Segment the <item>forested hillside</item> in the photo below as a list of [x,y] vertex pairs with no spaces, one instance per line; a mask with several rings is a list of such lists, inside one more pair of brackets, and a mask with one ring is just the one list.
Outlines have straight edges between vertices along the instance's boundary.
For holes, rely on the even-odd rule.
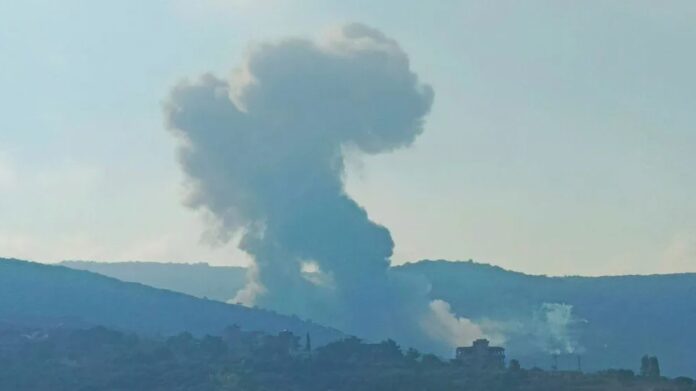
[[315,349],[307,336],[301,337],[285,332],[275,335],[251,332],[230,328],[220,336],[195,337],[188,333],[162,338],[145,337],[111,330],[101,327],[81,330],[55,329],[8,328],[0,326],[0,384],[3,390],[63,391],[86,390],[141,391],[344,391],[364,390],[437,391],[457,390],[465,391],[694,391],[696,386],[691,378],[666,379],[655,373],[645,373],[638,376],[629,370],[616,370],[587,373],[559,371],[524,370],[513,363],[506,368],[480,369],[456,360],[448,361],[412,350],[404,351],[391,339],[380,343],[365,343],[356,338],[343,339]]
[[169,335],[186,331],[196,335],[209,334],[219,334],[225,327],[236,324],[248,330],[256,330],[274,333],[287,329],[300,334],[310,332],[320,344],[343,336],[340,332],[291,316],[286,316],[263,310],[196,298],[180,293],[151,287],[140,284],[123,282],[116,279],[85,271],[80,271],[61,266],[54,266],[9,259],[0,259],[0,322],[38,326],[59,325],[85,326],[98,325],[152,335]]
[[[665,372],[672,375],[696,374],[696,356],[691,348],[696,345],[696,335],[691,330],[696,323],[696,274],[590,277],[553,277],[529,275],[475,262],[421,261],[392,268],[398,272],[426,279],[430,284],[430,298],[448,301],[457,315],[492,324],[506,339],[506,346],[511,356],[519,358],[524,366],[536,366],[548,368],[553,364],[552,353],[558,351],[558,365],[563,368],[576,368],[579,354],[584,368],[596,370],[614,367],[635,368],[635,358],[646,354],[659,355]],[[147,270],[163,270],[156,282],[159,287],[195,294],[207,289],[204,281],[228,279],[229,285],[220,284],[216,299],[224,300],[232,296],[242,285],[242,269],[231,267],[214,267],[203,264],[184,266],[168,264],[152,266],[148,263],[128,263],[104,264],[87,262],[69,265],[145,283],[151,283],[156,280]],[[543,336],[532,332],[545,304],[562,305],[570,311],[571,319],[557,331],[561,333],[555,341],[544,341]],[[185,275],[194,270],[192,280],[187,280]],[[567,346],[557,346],[566,342],[571,344],[572,354]]]
[[[696,355],[692,349],[696,344],[696,334],[692,331],[696,321],[696,274],[590,277],[557,277],[535,276],[505,270],[498,267],[470,262],[421,261],[396,268],[401,272],[425,277],[431,284],[431,297],[448,301],[455,313],[475,319],[488,319],[499,323],[510,335],[508,346],[510,353],[528,364],[549,367],[552,362],[550,349],[540,344],[535,355],[528,346],[522,346],[530,336],[518,333],[515,324],[533,322],[545,303],[566,304],[572,308],[572,318],[567,325],[565,337],[573,340],[575,352],[582,356],[582,365],[589,369],[635,366],[634,357],[649,353],[659,356],[666,372],[674,375],[696,373]],[[576,355],[561,349],[560,364],[568,368],[577,367]],[[524,355],[518,352],[524,348]]]

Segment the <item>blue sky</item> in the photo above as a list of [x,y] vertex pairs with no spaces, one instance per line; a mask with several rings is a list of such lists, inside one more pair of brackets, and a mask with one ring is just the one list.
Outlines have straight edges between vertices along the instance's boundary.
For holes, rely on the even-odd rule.
[[398,1],[194,0],[104,2],[67,0],[61,2],[28,0],[19,2],[0,1],[0,242],[0,255],[52,262],[64,259],[203,261],[219,264],[239,264],[248,261],[233,243],[222,244],[208,238],[206,219],[182,206],[183,180],[174,158],[175,142],[162,123],[162,102],[175,82],[209,71],[227,77],[252,44],[292,36],[318,37],[334,25],[355,21],[369,24],[396,39],[410,56],[413,69],[435,89],[435,102],[424,132],[413,147],[385,155],[350,158],[347,189],[372,217],[390,229],[396,243],[395,263],[427,258],[474,259],[533,273],[566,274],[603,274],[696,271],[696,111],[695,3],[688,1],[529,1],[463,1],[407,2]]

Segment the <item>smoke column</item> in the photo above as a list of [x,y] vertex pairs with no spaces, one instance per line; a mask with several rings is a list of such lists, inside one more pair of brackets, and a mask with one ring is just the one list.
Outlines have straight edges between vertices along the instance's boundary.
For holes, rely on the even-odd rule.
[[543,344],[546,351],[553,354],[569,354],[584,353],[584,348],[580,345],[579,340],[580,327],[588,321],[577,317],[573,314],[573,306],[568,304],[558,303],[543,303],[540,310],[536,315],[537,319],[541,323],[536,325],[534,329],[538,334],[538,338]]
[[409,146],[423,130],[424,119],[433,102],[433,90],[411,71],[408,57],[395,42],[373,28],[352,23],[333,32],[320,42],[292,39],[256,46],[228,81],[207,74],[194,82],[184,82],[174,88],[164,108],[168,127],[180,140],[178,156],[190,190],[187,205],[214,215],[221,234],[227,237],[241,233],[240,248],[252,255],[256,263],[250,270],[248,284],[234,300],[300,315],[366,338],[392,337],[423,347],[423,320],[431,313],[426,284],[399,279],[388,271],[394,243],[387,229],[369,219],[367,212],[344,192],[344,149],[351,148],[366,154],[382,153]]

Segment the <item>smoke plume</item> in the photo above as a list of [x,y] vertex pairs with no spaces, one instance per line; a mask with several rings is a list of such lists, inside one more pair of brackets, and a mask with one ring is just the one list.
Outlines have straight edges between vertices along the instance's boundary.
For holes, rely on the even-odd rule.
[[582,353],[584,350],[580,344],[578,338],[581,325],[588,322],[586,320],[576,317],[573,313],[573,306],[568,304],[556,303],[543,303],[540,309],[535,315],[537,322],[535,329],[538,339],[545,351],[552,354],[569,354]]
[[459,317],[454,314],[449,303],[439,299],[429,302],[430,314],[423,319],[421,324],[426,333],[434,339],[447,342],[451,346],[466,346],[471,344],[475,340],[481,338],[487,338],[492,343],[497,345],[505,343],[505,339],[502,334],[497,330],[498,325],[488,321],[476,322],[464,317]]
[[409,66],[409,59],[396,42],[375,29],[355,23],[335,31],[319,43],[295,38],[255,47],[228,81],[208,74],[193,82],[183,82],[172,91],[165,108],[168,128],[180,139],[179,160],[190,189],[187,205],[211,213],[217,221],[222,237],[241,233],[240,247],[254,257],[255,264],[250,270],[248,286],[238,293],[236,300],[310,318],[368,338],[396,337],[415,345],[425,334],[420,327],[423,318],[433,314],[427,298],[427,284],[419,281],[407,281],[388,272],[394,243],[388,229],[370,220],[366,211],[344,192],[344,149],[356,149],[366,154],[382,153],[409,146],[423,130],[424,119],[433,101],[433,89],[421,82]]

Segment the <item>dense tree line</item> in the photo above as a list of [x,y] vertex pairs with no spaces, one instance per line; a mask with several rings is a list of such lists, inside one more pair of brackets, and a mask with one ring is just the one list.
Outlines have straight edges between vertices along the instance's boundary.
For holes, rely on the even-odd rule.
[[349,338],[312,350],[310,335],[300,337],[287,332],[276,335],[242,331],[237,327],[229,327],[223,336],[197,338],[187,333],[165,338],[145,337],[98,328],[75,330],[0,329],[0,390],[75,390],[168,390],[206,391],[211,390],[468,390],[474,391],[519,390],[696,390],[692,380],[687,378],[667,379],[654,372],[656,359],[647,358],[643,375],[638,377],[630,370],[614,370],[591,374],[575,372],[547,372],[537,369],[525,370],[514,360],[507,369],[496,371],[479,371],[465,367],[453,360],[449,361],[411,349],[404,350],[391,339],[380,343],[367,343],[357,338]]

